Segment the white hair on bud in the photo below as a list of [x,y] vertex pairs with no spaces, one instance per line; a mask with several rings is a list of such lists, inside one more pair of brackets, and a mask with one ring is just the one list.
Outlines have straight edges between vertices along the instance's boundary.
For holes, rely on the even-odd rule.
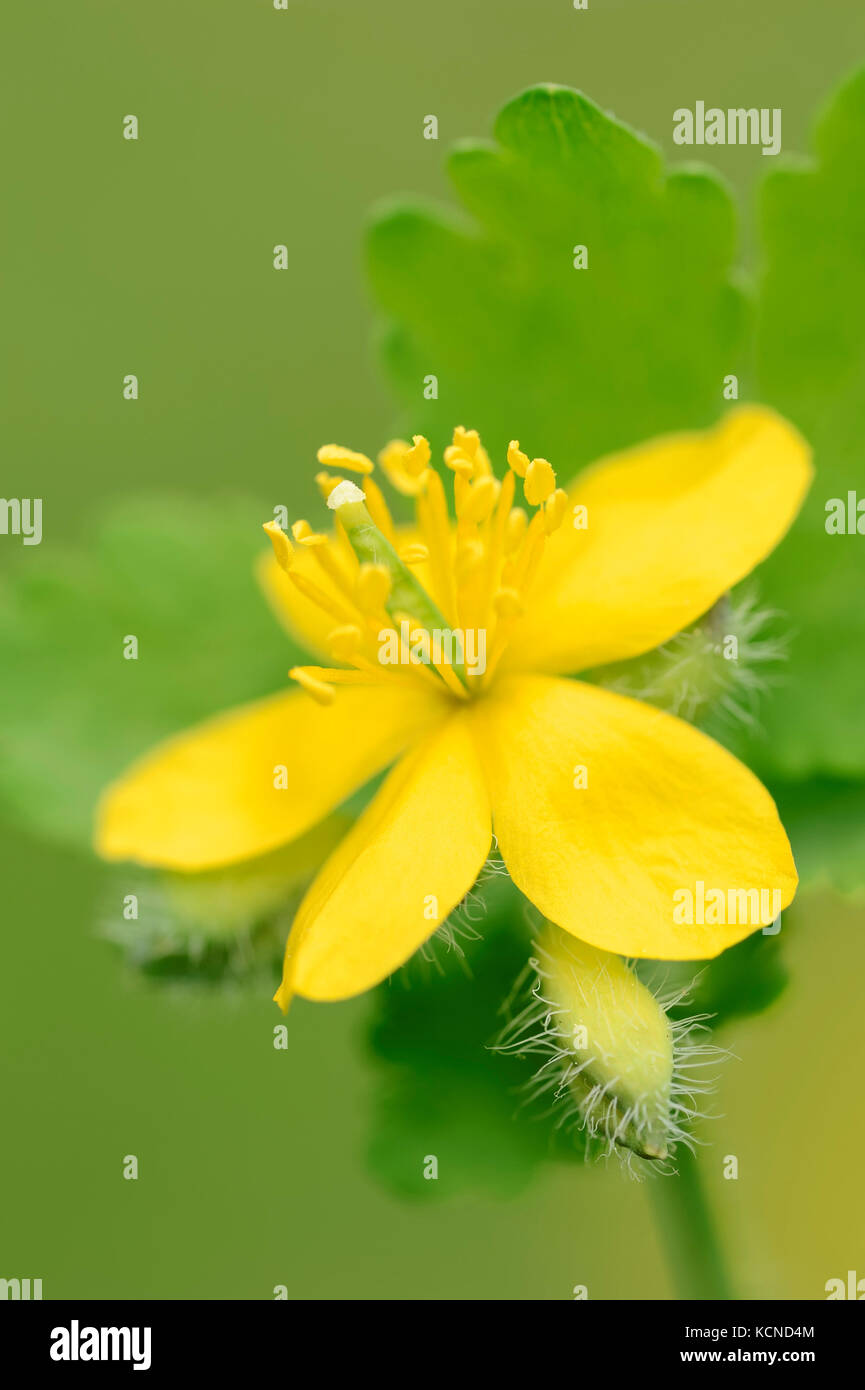
[[331,491],[327,499],[327,505],[330,509],[335,510],[348,503],[364,502],[365,498],[363,491],[355,484],[348,480],[344,480]]
[[[657,706],[689,722],[696,722],[714,736],[736,726],[759,727],[758,711],[762,697],[779,679],[777,668],[789,655],[790,634],[782,629],[772,634],[782,616],[775,610],[760,608],[752,591],[723,596],[696,624],[684,630],[645,656],[614,665],[597,678],[605,688]],[[725,658],[725,646],[734,638],[736,646],[735,660]]]
[[[646,1093],[624,1109],[616,1097],[616,1079],[597,1076],[593,1050],[574,1048],[571,1012],[550,996],[545,986],[550,977],[548,953],[536,942],[537,956],[530,958],[502,1009],[511,1016],[493,1050],[522,1057],[535,1056],[541,1060],[538,1071],[522,1089],[524,1105],[547,1101],[540,1118],[554,1118],[554,1129],[582,1129],[600,1148],[599,1157],[608,1158],[615,1153],[633,1177],[638,1179],[649,1172],[672,1173],[676,1144],[692,1149],[701,1142],[689,1130],[700,1113],[700,1100],[714,1092],[718,1078],[704,1072],[732,1054],[709,1042],[708,1013],[681,1019],[669,1016],[675,1007],[686,1002],[695,981],[666,995],[646,984],[669,1021],[673,1050],[673,1063],[664,1128],[669,1162],[649,1160],[636,1154],[626,1140],[627,1132],[646,1133],[657,1115]],[[624,962],[632,970],[635,962]]]

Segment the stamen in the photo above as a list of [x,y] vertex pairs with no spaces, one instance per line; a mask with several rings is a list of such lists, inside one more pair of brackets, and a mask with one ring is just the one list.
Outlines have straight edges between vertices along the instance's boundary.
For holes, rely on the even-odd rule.
[[321,494],[325,501],[330,497],[331,492],[345,480],[342,478],[322,471],[315,475],[314,481],[318,487]]
[[481,603],[480,627],[485,628],[489,625],[490,608],[495,590],[500,578],[504,555],[505,535],[515,488],[515,474],[509,469],[499,490],[499,494],[490,532]]
[[557,488],[545,504],[544,511],[545,532],[549,535],[553,534],[561,525],[567,512],[568,498],[565,489]]
[[300,574],[295,568],[289,572],[289,578],[302,595],[316,605],[340,624],[349,624],[353,622],[355,615],[351,610],[329,595],[305,575]]
[[340,467],[362,475],[366,475],[374,472],[374,464],[367,456],[338,445],[333,444],[320,447],[317,453],[317,460],[325,466]]
[[514,440],[509,443],[507,454],[507,459],[509,466],[517,476],[524,479],[530,462],[528,456],[519,449],[519,441]]
[[[383,493],[370,476],[374,465],[366,456],[333,444],[318,450],[319,462],[363,475],[364,489],[343,477],[324,472],[315,475],[318,488],[334,515],[335,538],[314,531],[305,518],[292,526],[294,542],[314,555],[330,582],[324,590],[298,570],[290,540],[274,521],[265,525],[277,559],[300,593],[335,621],[328,644],[341,668],[298,667],[291,673],[317,700],[331,702],[335,685],[398,679],[421,679],[464,699],[489,683],[522,612],[548,537],[565,521],[568,494],[556,486],[555,471],[545,458],[530,458],[513,439],[507,449],[508,470],[499,482],[477,432],[458,425],[443,458],[453,477],[454,521],[450,517],[442,479],[430,466],[430,445],[423,436],[391,441],[378,457],[385,475],[400,493],[414,498],[419,538],[401,541]],[[435,658],[435,634],[452,631],[453,626],[485,633],[487,654],[486,671],[469,674],[462,663],[451,665]],[[526,503],[536,510],[530,522],[524,509],[513,505],[517,477],[522,479]],[[423,661],[407,636],[422,630],[433,642],[422,645]],[[394,655],[384,667],[379,659],[380,640],[386,634]],[[411,567],[427,565],[422,584]]]
[[430,458],[429,444],[423,436],[415,436],[412,447],[402,440],[392,440],[379,455],[379,462],[389,482],[404,496],[417,497],[424,487],[424,474]]
[[[320,567],[339,593],[351,601],[352,595],[352,587],[351,582],[337,556],[333,545],[329,537],[321,533],[314,533],[306,520],[298,520],[292,527],[293,536],[300,546],[311,551]],[[350,488],[359,491],[349,482],[343,481],[331,490],[328,501],[342,489]],[[353,561],[353,555],[349,547],[349,555]]]
[[[370,664],[354,669],[309,666],[293,668],[288,674],[306,689],[312,686],[323,687],[331,693],[322,703],[332,703],[335,692],[331,687],[339,685],[344,686],[363,686],[388,680],[387,676],[380,670]],[[311,687],[308,691],[316,697]]]
[[334,657],[339,661],[351,662],[358,652],[363,642],[363,634],[361,628],[354,624],[346,624],[333,629],[328,636],[328,642]]
[[430,445],[423,435],[414,435],[412,447],[407,450],[404,461],[405,468],[412,476],[420,478],[430,463],[431,454]]
[[530,522],[520,549],[508,559],[503,571],[503,587],[513,588],[525,599],[537,570],[546,541],[545,518],[543,511],[537,511]]
[[407,545],[398,551],[400,559],[406,564],[410,565],[424,562],[429,559],[429,549],[424,545],[415,543]]
[[285,573],[289,571],[293,562],[293,555],[291,543],[285,533],[274,519],[262,525],[271,542],[276,560]]
[[427,474],[425,491],[418,497],[416,509],[418,525],[429,550],[435,597],[446,614],[454,621],[457,610],[457,599],[453,568],[453,544],[446,498],[442,481],[438,474],[431,470]]
[[555,490],[556,481],[554,471],[548,460],[541,458],[534,458],[529,465],[524,480],[524,491],[527,503],[532,506],[538,506],[549,498]]
[[454,431],[452,448],[471,461],[473,476],[477,478],[492,474],[492,469],[488,455],[481,442],[479,434],[476,430],[467,430],[461,426],[457,426]]
[[320,679],[307,668],[295,667],[289,671],[290,678],[294,680],[311,696],[319,703],[326,706],[332,704],[335,697],[335,691],[332,684],[328,684]]
[[[460,681],[455,673],[454,668],[445,662],[436,662],[432,650],[430,656],[430,665],[438,674],[447,686],[451,693],[461,699],[468,699],[466,688]],[[411,647],[411,640],[416,632],[427,632],[423,625],[414,620],[409,614],[396,614],[396,619],[401,625],[405,623],[409,630],[409,642],[407,646],[401,640],[401,644],[404,654],[404,658],[408,658]],[[437,684],[430,668],[422,664],[412,668],[419,673],[425,673],[428,678],[432,679],[434,685]]]
[[456,445],[451,445],[444,451],[444,459],[447,467],[454,473],[466,478],[471,478],[474,472],[474,464],[472,458],[467,455],[462,448]]
[[510,512],[507,523],[505,539],[505,553],[510,556],[517,551],[523,542],[528,524],[528,515],[521,507],[513,507]]
[[392,517],[384,496],[377,484],[371,477],[365,480],[365,492],[367,507],[374,523],[392,544],[395,538],[395,529]]
[[500,485],[492,476],[486,476],[473,483],[463,495],[457,510],[459,520],[468,523],[479,523],[486,520],[492,513],[497,501]]
[[391,581],[390,574],[386,566],[379,564],[365,563],[360,566],[355,585],[355,598],[361,613],[370,616],[384,611],[391,591]]

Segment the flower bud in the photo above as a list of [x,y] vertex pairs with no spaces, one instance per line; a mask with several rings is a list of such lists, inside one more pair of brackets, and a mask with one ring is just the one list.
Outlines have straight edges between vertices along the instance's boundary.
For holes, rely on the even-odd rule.
[[530,1002],[506,1029],[499,1048],[508,1052],[540,1054],[545,1057],[532,1086],[533,1091],[562,1106],[561,1123],[575,1122],[593,1137],[605,1142],[607,1153],[618,1147],[655,1162],[669,1157],[676,1142],[688,1139],[681,1122],[694,1117],[694,1092],[707,1092],[713,1083],[689,1075],[688,1066],[718,1050],[692,1041],[693,1035],[704,1030],[703,1017],[673,1022],[667,1010],[681,1001],[684,991],[667,1000],[658,999],[623,958],[591,946],[547,922],[536,945],[537,955],[530,963],[535,975]]

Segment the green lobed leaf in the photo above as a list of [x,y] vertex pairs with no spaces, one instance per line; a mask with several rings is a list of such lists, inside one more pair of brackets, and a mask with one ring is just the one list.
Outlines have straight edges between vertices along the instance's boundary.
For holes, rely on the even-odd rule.
[[757,354],[760,394],[800,427],[815,448],[816,480],[795,528],[760,572],[765,597],[786,613],[796,632],[785,687],[764,711],[762,737],[746,751],[779,777],[796,778],[819,773],[843,779],[865,776],[865,605],[861,602],[865,572],[865,535],[829,535],[825,530],[827,500],[846,497],[850,489],[865,500],[865,70],[842,88],[817,126],[815,161],[792,163],[770,174],[764,186],[762,213],[765,271],[762,282]]
[[[503,108],[495,125],[495,142],[463,142],[451,154],[449,168],[465,214],[408,200],[384,210],[372,224],[368,245],[371,280],[387,319],[385,362],[405,409],[405,432],[422,430],[441,446],[456,423],[478,428],[496,451],[517,436],[531,453],[548,456],[566,480],[579,466],[611,450],[668,430],[708,424],[722,409],[725,374],[742,374],[747,307],[731,270],[736,238],[734,211],[725,187],[713,173],[691,167],[666,173],[656,148],[570,87],[540,86],[527,91]],[[438,377],[439,399],[425,402],[422,383],[429,373]],[[573,247],[588,247],[588,269],[573,269]]]

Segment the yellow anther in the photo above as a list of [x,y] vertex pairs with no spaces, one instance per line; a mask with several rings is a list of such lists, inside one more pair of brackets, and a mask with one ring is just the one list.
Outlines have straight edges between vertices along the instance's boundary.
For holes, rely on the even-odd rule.
[[453,445],[444,450],[444,460],[448,468],[459,476],[469,478],[474,474],[475,468],[473,460],[459,446]]
[[277,562],[284,571],[288,572],[293,562],[293,552],[291,543],[285,533],[274,519],[262,525],[264,530],[270,539]]
[[317,453],[317,459],[322,465],[343,468],[351,472],[362,474],[371,474],[374,470],[374,464],[367,456],[335,444],[320,447]]
[[363,614],[375,614],[380,612],[389,597],[391,588],[391,578],[389,570],[383,564],[361,564],[356,580],[355,595],[357,605]]
[[420,531],[430,551],[431,576],[436,597],[448,618],[457,613],[457,597],[452,563],[453,545],[451,527],[444,485],[438,473],[431,469],[427,476],[426,490],[417,500],[417,514]]
[[454,428],[452,442],[453,446],[460,449],[470,458],[474,458],[480,445],[480,436],[476,430],[468,430],[459,425]]
[[488,455],[482,444],[478,431],[473,429],[467,430],[461,426],[457,426],[454,431],[453,440],[453,446],[458,449],[473,462],[477,477],[491,471]]
[[426,463],[421,463],[426,445],[426,461],[429,461],[429,446],[422,436],[415,436],[415,443],[411,447],[404,440],[393,440],[379,453],[378,460],[389,482],[404,496],[417,496],[424,490],[426,474]]
[[551,535],[562,523],[566,514],[568,505],[568,496],[564,489],[557,488],[544,505],[544,524],[547,535]]
[[315,477],[315,481],[323,498],[327,500],[331,493],[344,479],[338,476],[324,472],[319,472]]
[[332,653],[335,659],[341,661],[351,661],[358,651],[363,641],[363,635],[361,629],[353,624],[346,624],[333,629],[328,636],[328,642]]
[[321,680],[302,667],[294,667],[289,672],[290,678],[297,682],[309,695],[319,703],[326,706],[332,704],[335,696],[335,690],[333,686]]
[[509,618],[520,616],[525,609],[520,594],[516,589],[504,587],[497,591],[494,597],[494,605],[497,613],[503,618]]
[[301,519],[294,522],[292,526],[292,534],[295,540],[299,543],[313,534],[312,529],[308,521]]
[[555,490],[556,482],[554,470],[549,462],[542,458],[535,458],[530,463],[526,473],[524,484],[524,492],[526,500],[531,506],[538,506],[549,498]]
[[420,563],[429,559],[429,550],[425,545],[417,543],[407,545],[399,550],[399,557],[405,564],[410,565]]
[[411,447],[404,439],[391,439],[378,453],[378,463],[387,469],[397,463],[402,464],[406,454]]
[[505,542],[505,554],[513,554],[521,545],[527,530],[528,520],[526,512],[521,507],[514,507],[510,512],[507,523]]
[[455,451],[454,458],[462,457],[470,461],[472,465],[472,474],[475,478],[490,475],[492,471],[489,457],[481,442],[478,432],[474,429],[468,430],[461,426],[457,426],[454,431],[451,449],[446,451],[445,460],[449,467],[453,466],[448,457],[451,450]]
[[429,464],[431,455],[430,445],[423,435],[414,435],[412,447],[407,449],[404,460],[404,465],[408,473],[412,476],[418,478],[423,474]]
[[515,474],[521,478],[525,478],[528,467],[530,462],[528,456],[519,449],[519,441],[513,439],[509,444],[507,452],[507,458],[508,464]]
[[457,509],[458,519],[468,523],[478,523],[484,521],[492,514],[497,500],[500,486],[494,478],[486,476],[478,479],[463,494]]

